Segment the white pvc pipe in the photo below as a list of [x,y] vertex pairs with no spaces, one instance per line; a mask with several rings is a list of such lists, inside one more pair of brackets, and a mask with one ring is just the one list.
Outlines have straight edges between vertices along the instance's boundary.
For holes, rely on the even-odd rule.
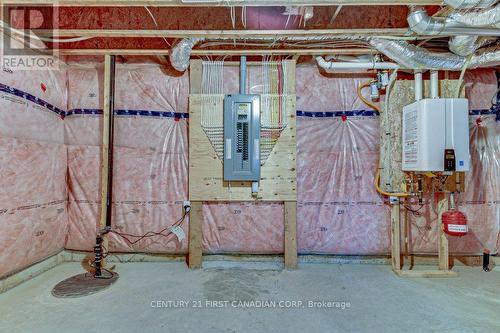
[[326,61],[322,56],[316,56],[316,60],[319,66],[325,69],[395,69],[400,68],[398,64],[390,62],[332,62]]
[[435,99],[438,98],[439,98],[439,84],[438,73],[440,73],[436,70],[432,70],[430,73],[430,86],[431,98]]
[[422,88],[423,84],[422,79],[422,72],[420,71],[415,71],[414,76],[414,83],[415,97],[415,101],[419,101],[420,100],[423,98],[423,92]]

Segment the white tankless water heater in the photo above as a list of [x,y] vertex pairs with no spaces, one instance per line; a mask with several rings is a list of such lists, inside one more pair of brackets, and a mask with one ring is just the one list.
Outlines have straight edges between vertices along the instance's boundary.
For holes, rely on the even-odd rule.
[[423,99],[403,107],[403,125],[402,129],[403,145],[402,167],[403,171],[427,172],[460,171],[469,171],[469,136],[468,113],[468,100],[461,98],[436,98],[434,99]]

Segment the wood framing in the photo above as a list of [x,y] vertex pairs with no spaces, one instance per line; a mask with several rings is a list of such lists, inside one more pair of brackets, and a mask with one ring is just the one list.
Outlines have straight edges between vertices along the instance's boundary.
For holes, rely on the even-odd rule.
[[[272,39],[286,37],[332,37],[357,35],[362,36],[384,35],[399,36],[405,36],[408,30],[405,28],[377,28],[372,29],[322,29],[300,30],[165,30],[115,29],[57,29],[51,30],[33,29],[33,32],[42,37],[87,37],[91,38],[100,37],[114,38],[115,37],[132,37],[155,38],[161,37],[172,38],[185,38],[189,37],[212,38],[243,39],[265,37]],[[418,36],[413,39],[422,39],[429,38],[429,36]]]
[[[284,263],[286,268],[295,268],[297,264],[297,236],[296,213],[297,207],[296,176],[296,128],[295,105],[295,60],[287,60],[287,78],[289,85],[286,102],[288,113],[287,125],[281,134],[271,153],[262,167],[259,194],[256,199],[251,192],[251,182],[227,182],[223,180],[223,165],[201,125],[202,60],[192,60],[190,67],[189,130],[189,194],[192,205],[190,224],[189,247],[189,268],[196,268],[201,267],[202,255],[202,231],[201,227],[202,219],[201,203],[206,201],[210,202],[225,201],[257,201],[284,202]],[[238,66],[239,62],[225,62],[224,66]],[[248,62],[247,67],[260,65],[260,62]]]
[[400,227],[400,207],[399,203],[391,206],[391,212],[390,216],[391,220],[391,247],[392,269],[396,272],[401,271],[401,250],[400,252],[401,243],[400,236],[401,238]]
[[285,268],[296,268],[297,264],[297,224],[296,220],[297,212],[297,201],[285,201],[284,204],[284,245],[284,262]]
[[[195,60],[191,62],[191,93],[189,102],[189,117],[190,121],[189,132],[189,195],[191,201],[253,201],[256,199],[251,195],[251,182],[227,182],[223,180],[223,166],[201,125],[201,98],[199,94],[201,78],[201,61]],[[287,99],[288,117],[288,125],[282,132],[270,155],[261,169],[260,191],[257,199],[263,201],[297,201],[296,180],[297,176],[296,169],[296,141],[295,90],[289,92]],[[288,83],[290,87],[295,87],[295,61],[289,61]]]
[[189,219],[189,245],[188,264],[189,268],[201,268],[202,262],[202,223],[203,219],[202,206],[202,202],[191,202],[191,209]]
[[439,269],[443,271],[449,271],[449,262],[448,243],[448,239],[447,239],[443,229],[442,218],[442,214],[448,210],[448,199],[446,196],[438,202],[438,224],[439,230],[438,247]]
[[438,225],[439,229],[438,250],[438,269],[434,270],[420,270],[411,268],[411,269],[404,268],[404,263],[402,260],[401,251],[400,214],[400,205],[398,204],[392,206],[391,211],[391,249],[392,269],[399,277],[422,277],[426,278],[443,277],[455,277],[459,274],[450,270],[449,263],[448,240],[443,230],[441,217],[443,212],[447,211],[448,205],[448,200],[446,197],[438,202]]
[[[108,184],[109,148],[110,150],[109,141],[110,115],[113,110],[110,110],[110,105],[109,101],[112,92],[110,91],[111,85],[111,55],[105,56],[104,69],[103,98],[104,98],[103,105],[103,115],[102,136],[101,159],[101,208],[99,226],[101,230],[105,228],[106,224],[108,188]],[[102,246],[108,250],[108,235],[104,233]],[[104,267],[105,263],[103,258],[102,266]]]
[[[368,48],[336,49],[321,48],[323,49],[248,49],[226,50],[206,50],[198,49],[192,50],[191,55],[193,56],[210,55],[232,55],[236,56],[241,55],[287,55],[291,54],[304,55],[356,55],[375,54],[379,52]],[[108,55],[168,55],[171,51],[168,49],[58,49],[56,54],[61,55]]]
[[385,0],[315,0],[311,1],[305,0],[228,0],[188,2],[180,0],[3,0],[3,4],[30,5],[41,5],[48,4],[56,6],[113,6],[128,7],[139,6],[162,7],[168,7],[173,6],[177,7],[184,6],[194,7],[199,6],[205,7],[226,6],[230,5],[237,6],[287,6],[291,5],[300,6],[336,6],[340,5],[347,6],[373,6],[390,5],[394,6],[399,5],[405,6],[410,5],[435,5],[437,6],[442,4],[442,0],[397,0],[393,1]]

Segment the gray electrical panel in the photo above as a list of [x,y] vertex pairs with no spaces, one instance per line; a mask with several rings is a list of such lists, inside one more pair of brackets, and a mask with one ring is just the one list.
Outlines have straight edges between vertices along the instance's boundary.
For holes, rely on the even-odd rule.
[[260,181],[260,95],[246,95],[236,94],[234,95],[227,95],[224,100],[224,180],[229,181]]

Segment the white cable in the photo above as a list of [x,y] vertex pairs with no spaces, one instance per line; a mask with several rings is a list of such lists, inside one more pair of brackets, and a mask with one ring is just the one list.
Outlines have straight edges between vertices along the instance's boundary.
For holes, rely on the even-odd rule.
[[342,5],[338,5],[340,6],[337,6],[336,10],[332,16],[329,23],[331,26],[339,14],[343,6]]
[[[147,6],[144,6],[144,7],[149,14],[153,21],[153,22],[157,28],[159,27],[156,20],[154,16],[150,10]],[[169,47],[171,47],[171,45],[164,36],[163,38],[162,36],[162,38]]]

